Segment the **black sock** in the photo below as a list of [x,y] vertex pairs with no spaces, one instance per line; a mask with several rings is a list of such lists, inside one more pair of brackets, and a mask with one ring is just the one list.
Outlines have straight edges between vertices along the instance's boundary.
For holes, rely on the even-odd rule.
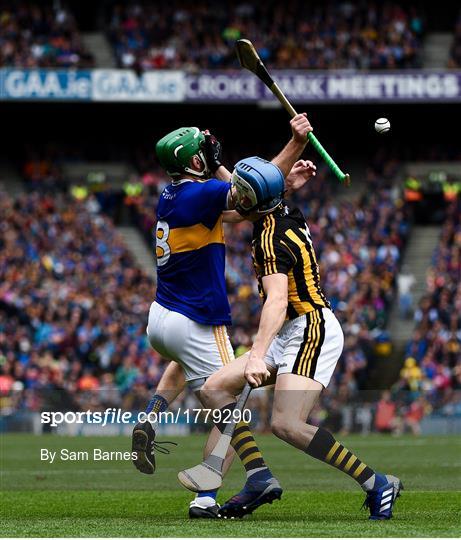
[[335,439],[331,433],[325,429],[319,428],[307,448],[306,453],[313,457],[322,461],[344,472],[353,478],[361,485],[362,485],[373,476],[375,472]]

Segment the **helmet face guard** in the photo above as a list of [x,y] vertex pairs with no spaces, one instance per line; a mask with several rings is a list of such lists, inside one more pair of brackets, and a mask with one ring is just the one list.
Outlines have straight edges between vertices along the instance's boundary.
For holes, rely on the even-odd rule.
[[235,168],[232,174],[231,183],[234,188],[237,195],[236,209],[241,215],[245,216],[251,213],[255,213],[262,216],[271,212],[281,204],[283,198],[284,186],[284,180],[283,175],[277,166],[267,161],[257,157],[253,157],[242,160],[236,164]]
[[239,176],[238,172],[235,169],[232,174],[231,184],[235,187],[237,195],[236,210],[242,215],[247,215],[254,212],[262,215],[272,212],[282,201],[282,197],[271,197],[265,200],[259,201],[254,189],[245,179]]
[[[176,178],[186,173],[205,178],[209,178],[211,175],[205,156],[202,150],[202,145],[205,140],[205,137],[198,127],[188,127],[184,128],[180,128],[166,135],[156,143],[156,153],[161,165],[170,177]],[[190,167],[190,161],[193,156],[198,156],[204,165],[203,171],[196,171]]]

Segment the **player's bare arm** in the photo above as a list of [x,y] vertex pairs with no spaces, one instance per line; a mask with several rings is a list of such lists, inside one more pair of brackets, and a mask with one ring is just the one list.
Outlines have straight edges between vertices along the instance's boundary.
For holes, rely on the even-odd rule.
[[290,124],[292,132],[292,136],[290,140],[287,144],[277,156],[273,158],[272,162],[280,168],[284,176],[287,177],[295,163],[300,157],[308,142],[307,136],[313,129],[307,117],[306,113],[298,114],[291,119]]
[[286,191],[284,195],[289,195],[296,191],[300,189],[311,179],[316,176],[316,171],[317,169],[313,162],[308,160],[298,160],[294,165],[289,174],[285,179],[285,183]]
[[278,273],[262,277],[263,286],[266,294],[266,299],[262,311],[258,331],[253,344],[245,369],[245,377],[250,384],[254,386],[261,386],[270,375],[264,360],[267,351],[274,338],[280,329],[285,319],[288,302],[288,277],[284,274]]

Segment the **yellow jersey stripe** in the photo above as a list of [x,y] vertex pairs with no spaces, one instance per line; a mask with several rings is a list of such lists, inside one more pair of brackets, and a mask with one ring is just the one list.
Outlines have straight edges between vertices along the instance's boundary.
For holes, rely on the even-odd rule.
[[298,236],[291,228],[285,232],[286,236],[294,243],[298,246],[302,258],[304,279],[306,290],[308,296],[307,300],[312,304],[316,304],[319,306],[326,307],[325,300],[319,295],[319,287],[317,265],[313,248],[311,244],[302,240]]
[[308,346],[304,352],[301,361],[302,370],[301,374],[304,376],[308,376],[308,372],[310,364],[310,360],[315,350],[315,346],[317,338],[317,331],[316,327],[315,310],[309,314],[309,325],[308,342]]
[[320,282],[319,284],[318,266],[316,256],[313,247],[310,243],[306,243],[306,249],[308,253],[309,258],[309,262],[311,273],[311,278],[308,283],[308,289],[310,295],[316,303],[321,305],[324,304],[324,300],[319,292]]
[[267,258],[266,239],[267,231],[266,224],[266,220],[264,220],[264,224],[262,233],[261,234],[261,248],[263,253],[264,269],[264,274],[267,274]]
[[227,336],[227,334],[225,326],[221,326],[220,325],[219,330],[221,336],[221,340],[225,358],[226,358],[226,364],[230,363],[231,360],[228,349]]
[[313,340],[313,345],[309,353],[308,363],[305,375],[310,378],[310,371],[312,360],[316,350],[319,345],[320,339],[320,318],[317,310],[312,313],[314,321],[313,323],[315,336]]
[[270,216],[267,216],[264,223],[264,234],[263,249],[264,259],[265,273],[266,275],[271,273],[270,262],[270,256],[271,258],[269,245],[270,223]]
[[296,286],[296,282],[293,270],[290,270],[288,276],[288,294],[289,302],[295,311],[300,315],[314,311],[315,307],[307,301],[304,301],[300,299]]
[[168,244],[170,247],[172,253],[178,253],[192,251],[203,248],[210,244],[216,243],[220,244],[224,244],[224,235],[222,222],[222,218],[219,218],[215,226],[212,230],[208,229],[204,224],[198,224],[187,227],[183,227],[171,229],[168,238]]
[[226,327],[224,326],[220,326],[219,329],[220,329],[222,346],[226,360],[226,366],[230,361],[229,352],[227,349],[226,331]]
[[268,239],[268,244],[271,260],[271,270],[272,274],[277,272],[276,265],[276,260],[274,248],[273,243],[273,239],[275,228],[275,221],[274,217],[271,213],[269,216],[270,227],[270,231]]
[[311,342],[312,329],[312,325],[309,325],[308,331],[301,355],[300,360],[298,367],[297,374],[300,375],[304,375],[303,370],[304,359],[310,346]]
[[213,326],[213,330],[215,339],[222,364],[225,365],[227,364],[227,360],[222,346],[222,342],[221,337],[219,333],[219,328],[221,328],[217,326]]

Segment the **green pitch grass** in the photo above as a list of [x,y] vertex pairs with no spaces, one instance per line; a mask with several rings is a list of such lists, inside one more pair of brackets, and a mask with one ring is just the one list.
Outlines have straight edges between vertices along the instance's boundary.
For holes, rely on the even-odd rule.
[[[186,516],[191,495],[180,487],[176,479],[177,470],[199,463],[203,436],[175,437],[179,445],[170,456],[158,456],[158,469],[153,477],[139,474],[129,462],[97,462],[91,461],[46,463],[40,461],[40,448],[88,451],[91,456],[93,448],[128,451],[131,443],[127,437],[73,437],[14,435],[1,435],[1,459],[0,528],[2,536],[50,537],[61,536],[183,536],[246,537],[359,536],[386,537],[436,536],[457,537],[461,534],[460,518],[461,442],[455,437],[415,438],[411,437],[355,436],[345,437],[342,441],[370,466],[398,475],[404,482],[405,490],[396,505],[394,519],[386,522],[369,522],[367,511],[361,510],[364,494],[349,477],[276,440],[273,436],[259,436],[258,440],[268,462],[285,489],[282,500],[262,507],[244,520],[209,520],[189,521]],[[220,494],[221,503],[241,487],[243,476],[240,465],[235,463]]]

